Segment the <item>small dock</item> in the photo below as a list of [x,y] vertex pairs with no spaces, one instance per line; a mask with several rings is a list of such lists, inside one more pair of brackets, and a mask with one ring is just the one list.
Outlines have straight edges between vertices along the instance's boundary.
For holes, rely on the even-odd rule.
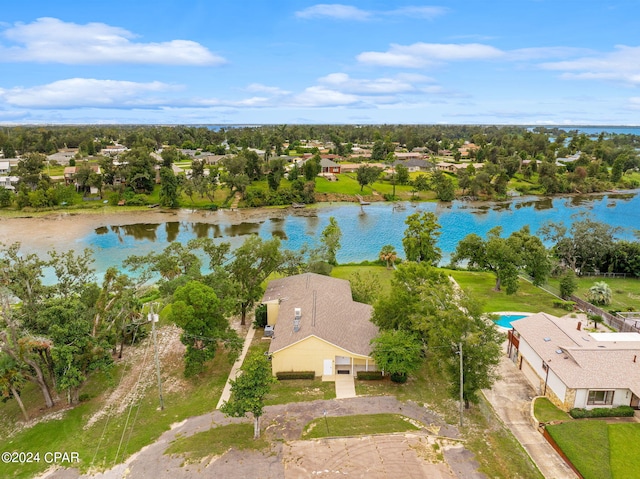
[[356,195],[357,200],[358,199],[361,206],[364,205],[368,205],[371,203],[368,201],[364,200],[362,196],[360,195]]

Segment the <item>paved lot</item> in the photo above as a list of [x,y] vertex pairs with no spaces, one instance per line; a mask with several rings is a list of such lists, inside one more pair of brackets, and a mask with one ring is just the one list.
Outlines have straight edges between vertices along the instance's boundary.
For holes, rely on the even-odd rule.
[[305,479],[318,476],[329,478],[335,478],[347,476],[351,478],[382,479],[421,479],[425,478],[436,479],[447,479],[485,477],[480,475],[457,475],[444,458],[442,452],[444,448],[463,449],[460,445],[443,445],[441,441],[431,436],[423,434],[398,434],[347,438],[336,438],[308,441],[295,441],[284,445],[283,458],[285,470],[284,479]]

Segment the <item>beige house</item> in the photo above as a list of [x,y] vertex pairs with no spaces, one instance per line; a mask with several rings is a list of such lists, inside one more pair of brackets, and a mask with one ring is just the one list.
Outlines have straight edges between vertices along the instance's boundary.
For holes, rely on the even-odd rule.
[[560,318],[544,313],[534,315],[512,322],[513,330],[509,332],[508,354],[540,394],[546,396],[559,407],[566,411],[575,408],[613,407],[623,405],[640,408],[640,333],[595,333],[586,331],[573,319],[566,317]]
[[336,374],[354,374],[358,371],[376,370],[375,364],[370,355],[371,349],[370,341],[378,335],[378,329],[370,320],[373,308],[369,305],[353,301],[349,281],[311,273],[307,273],[270,281],[262,301],[267,307],[267,322],[275,328],[269,351],[271,357],[273,374],[286,371],[314,371],[317,376],[332,376]]

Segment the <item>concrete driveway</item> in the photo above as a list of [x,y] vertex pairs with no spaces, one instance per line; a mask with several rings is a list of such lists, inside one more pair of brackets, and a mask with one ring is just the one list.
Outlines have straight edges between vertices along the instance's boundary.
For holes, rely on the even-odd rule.
[[576,474],[572,471],[535,428],[532,423],[530,417],[531,400],[535,396],[535,392],[523,374],[510,359],[504,355],[499,365],[499,374],[501,379],[496,382],[491,390],[483,390],[483,394],[492,405],[498,415],[522,445],[546,479],[573,479],[577,478]]

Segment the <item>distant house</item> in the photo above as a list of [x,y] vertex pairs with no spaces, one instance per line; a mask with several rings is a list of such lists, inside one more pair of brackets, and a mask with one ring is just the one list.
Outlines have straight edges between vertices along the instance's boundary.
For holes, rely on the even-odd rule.
[[393,164],[394,167],[401,165],[405,166],[408,170],[410,172],[431,171],[434,167],[433,163],[423,159],[413,158],[405,160],[396,160]]
[[75,158],[79,150],[76,148],[65,149],[61,150],[54,154],[47,156],[48,161],[57,163],[63,165],[68,165],[70,160]]
[[321,168],[321,174],[331,174],[329,175],[338,174],[341,172],[341,168],[339,164],[327,158],[321,158],[320,164]]
[[473,165],[476,170],[484,168],[484,163],[471,163],[467,162],[459,163],[439,162],[435,165],[438,170],[446,172],[455,173],[459,170],[466,169],[469,165]]
[[0,188],[2,188],[10,190],[15,190],[15,186],[19,181],[19,177],[15,176],[0,176]]
[[104,148],[101,149],[100,154],[104,156],[115,156],[121,153],[125,153],[128,149],[126,146],[118,144],[114,144],[116,145],[108,145]]
[[11,166],[9,160],[0,160],[0,175],[8,175],[11,169]]
[[640,408],[640,333],[591,333],[586,331],[570,317],[560,318],[544,313],[538,314],[512,322],[513,331],[509,333],[508,354],[540,394],[546,396],[559,407],[566,411],[575,408],[613,407],[623,405]]
[[378,335],[378,328],[370,321],[373,309],[370,305],[353,301],[349,281],[311,273],[307,273],[270,281],[261,302],[267,306],[267,323],[275,328],[269,351],[271,358],[273,374],[283,371],[314,371],[317,376],[332,376],[336,374],[354,374],[358,371],[377,370],[371,355],[370,341]]

